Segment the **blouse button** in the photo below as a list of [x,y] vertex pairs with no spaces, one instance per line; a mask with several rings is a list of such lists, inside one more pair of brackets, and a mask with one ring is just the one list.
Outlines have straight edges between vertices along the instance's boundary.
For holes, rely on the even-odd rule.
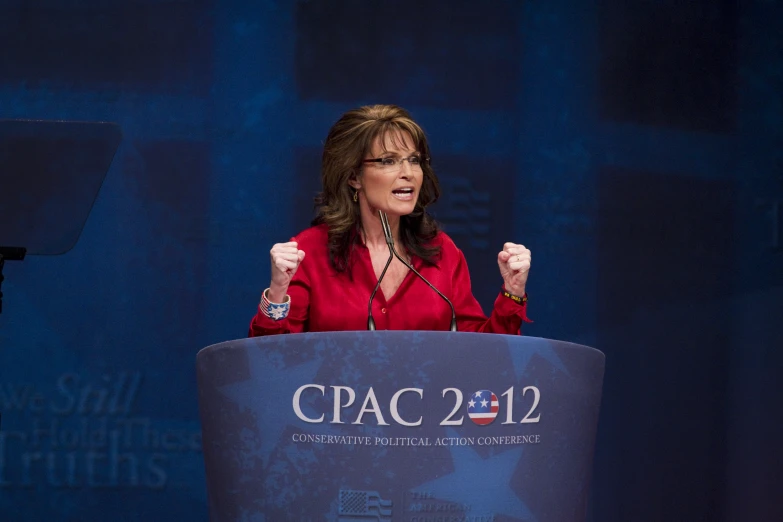
[[385,308],[382,308],[381,312],[385,314],[387,311],[388,310],[384,307]]

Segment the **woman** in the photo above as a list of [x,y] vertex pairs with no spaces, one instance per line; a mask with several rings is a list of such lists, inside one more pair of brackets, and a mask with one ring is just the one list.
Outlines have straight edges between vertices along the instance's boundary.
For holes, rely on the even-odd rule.
[[[348,111],[332,127],[325,142],[322,161],[322,191],[316,200],[318,212],[312,226],[286,243],[275,244],[271,250],[271,284],[264,292],[257,312],[250,325],[250,336],[319,331],[367,330],[369,299],[388,260],[389,254],[378,211],[386,212],[397,252],[454,304],[458,331],[519,334],[522,322],[527,321],[525,288],[531,261],[531,252],[522,245],[506,243],[497,258],[503,285],[488,319],[472,294],[467,264],[463,254],[427,213],[425,208],[439,197],[439,185],[429,160],[429,148],[423,131],[404,109],[390,105],[374,105]],[[450,306],[396,257],[388,268],[373,301],[372,314],[378,330],[448,330],[452,315]]]

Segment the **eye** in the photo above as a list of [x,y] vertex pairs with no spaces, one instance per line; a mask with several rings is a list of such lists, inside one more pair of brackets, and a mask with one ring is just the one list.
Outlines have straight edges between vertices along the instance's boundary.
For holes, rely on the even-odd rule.
[[409,163],[412,165],[420,165],[421,163],[421,158],[418,156],[412,156],[408,158]]
[[396,164],[396,160],[395,159],[390,157],[385,157],[387,158],[382,158],[381,165],[386,166],[392,166]]

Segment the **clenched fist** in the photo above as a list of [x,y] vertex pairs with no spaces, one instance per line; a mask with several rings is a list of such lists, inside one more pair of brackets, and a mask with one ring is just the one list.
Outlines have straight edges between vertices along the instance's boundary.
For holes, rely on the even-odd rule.
[[305,252],[298,249],[298,243],[293,241],[291,242],[275,244],[270,251],[271,265],[271,280],[269,293],[268,297],[271,302],[280,303],[284,301],[291,281],[298,268],[305,256]]
[[525,288],[531,264],[531,251],[521,245],[508,242],[504,244],[503,249],[498,255],[498,263],[501,275],[504,281],[505,289],[511,294],[522,297],[525,293]]

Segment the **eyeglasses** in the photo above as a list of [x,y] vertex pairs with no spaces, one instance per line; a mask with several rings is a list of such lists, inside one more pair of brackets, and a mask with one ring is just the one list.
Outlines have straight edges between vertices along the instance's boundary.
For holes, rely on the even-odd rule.
[[364,159],[362,163],[375,163],[378,168],[385,171],[396,171],[401,169],[404,162],[408,162],[412,170],[420,170],[423,163],[429,163],[429,158],[418,155],[412,155],[412,156],[400,158],[390,157],[368,159]]

